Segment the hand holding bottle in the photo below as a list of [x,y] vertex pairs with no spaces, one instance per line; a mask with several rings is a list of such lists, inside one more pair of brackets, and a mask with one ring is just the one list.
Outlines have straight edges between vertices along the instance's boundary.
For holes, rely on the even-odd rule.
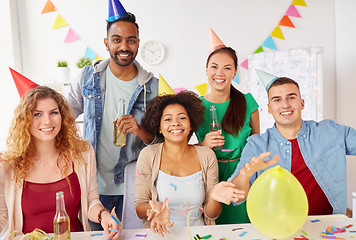
[[218,131],[213,131],[206,134],[205,137],[204,141],[200,145],[207,146],[213,149],[217,147],[221,147],[224,145],[225,141],[223,136],[222,135],[222,130],[216,130]]
[[[212,148],[214,150],[221,150],[224,144],[225,143],[220,140],[223,140],[224,137],[220,134],[222,134],[222,128],[220,123],[218,119],[215,105],[211,105],[210,108],[210,122],[209,129],[210,133],[206,134],[205,139],[206,140],[203,141],[208,140],[209,144],[208,146]],[[208,139],[207,140],[207,135],[208,135]]]

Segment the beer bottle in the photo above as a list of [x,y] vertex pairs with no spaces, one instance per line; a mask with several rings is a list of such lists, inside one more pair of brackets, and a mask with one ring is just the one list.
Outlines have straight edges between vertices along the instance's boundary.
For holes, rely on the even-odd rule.
[[70,240],[70,219],[65,210],[64,193],[61,191],[56,193],[56,213],[53,221],[54,235],[54,240]]
[[117,115],[114,121],[114,127],[113,140],[113,144],[116,146],[122,147],[125,146],[126,142],[126,136],[124,136],[120,131],[119,133],[119,128],[116,123],[117,120],[123,115],[125,115],[125,100],[123,99],[119,99],[119,102]]
[[[221,125],[219,121],[218,120],[217,116],[216,109],[215,105],[210,105],[210,121],[209,130],[210,132],[214,131],[221,130]],[[223,146],[216,146],[212,148],[215,150],[221,150]]]

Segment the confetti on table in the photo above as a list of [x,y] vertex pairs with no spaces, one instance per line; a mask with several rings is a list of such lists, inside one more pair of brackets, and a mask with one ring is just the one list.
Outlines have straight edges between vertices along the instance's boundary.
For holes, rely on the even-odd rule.
[[141,176],[139,170],[137,168],[137,174],[139,178]]
[[244,231],[238,236],[242,237],[247,234],[247,233],[248,232]]
[[316,222],[320,222],[320,220],[318,219],[316,219],[309,222],[315,223]]
[[304,235],[308,235],[305,231],[301,231]]
[[199,238],[202,239],[208,239],[212,237],[212,235],[210,234],[202,237]]
[[244,229],[240,227],[241,228],[235,228],[231,230],[233,231],[240,230]]
[[98,233],[96,234],[91,234],[90,237],[91,240],[102,240],[104,237],[103,233]]

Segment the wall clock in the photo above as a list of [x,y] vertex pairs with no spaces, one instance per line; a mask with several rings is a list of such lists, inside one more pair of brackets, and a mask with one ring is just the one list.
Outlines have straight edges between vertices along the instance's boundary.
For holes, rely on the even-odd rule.
[[149,64],[154,65],[161,63],[163,59],[165,54],[165,50],[163,44],[160,42],[156,40],[151,40],[144,43],[141,49],[141,56],[144,61]]

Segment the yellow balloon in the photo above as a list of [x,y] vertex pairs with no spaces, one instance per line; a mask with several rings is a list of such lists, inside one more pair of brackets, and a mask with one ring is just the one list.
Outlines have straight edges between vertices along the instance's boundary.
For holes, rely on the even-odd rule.
[[259,232],[269,237],[278,239],[288,237],[294,234],[304,225],[308,212],[308,202],[306,194],[302,186],[296,178],[287,170],[277,165],[274,167],[267,170],[258,177],[252,185],[248,194],[246,206],[247,208],[247,212],[251,222]]

